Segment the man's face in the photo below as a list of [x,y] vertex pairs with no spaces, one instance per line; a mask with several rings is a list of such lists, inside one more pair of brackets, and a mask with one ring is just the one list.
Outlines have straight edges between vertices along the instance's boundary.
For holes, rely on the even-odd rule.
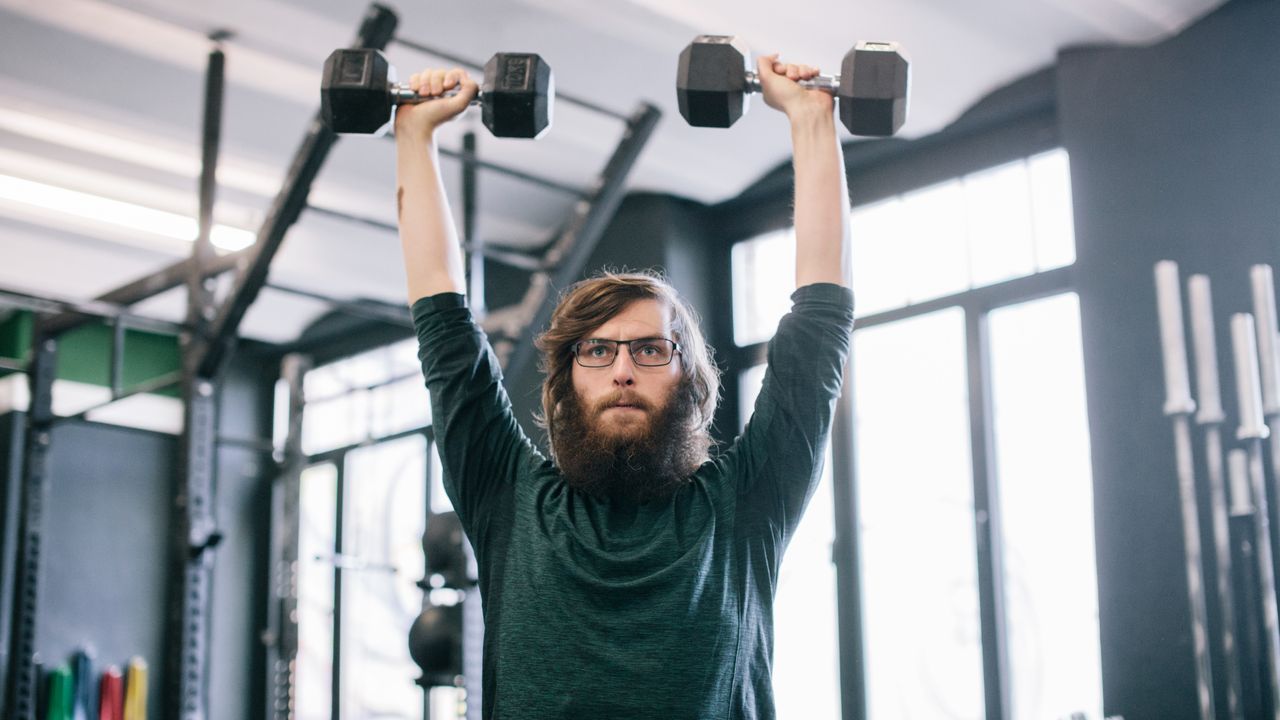
[[[584,367],[575,360],[572,370],[574,392],[583,407],[586,421],[596,430],[608,436],[636,438],[653,431],[653,421],[667,406],[682,377],[682,368],[678,357],[668,364],[656,367],[637,365],[625,346],[620,345],[612,365],[605,367]],[[644,338],[672,338],[670,327],[670,307],[654,298],[633,301],[617,314],[582,338],[626,341]]]

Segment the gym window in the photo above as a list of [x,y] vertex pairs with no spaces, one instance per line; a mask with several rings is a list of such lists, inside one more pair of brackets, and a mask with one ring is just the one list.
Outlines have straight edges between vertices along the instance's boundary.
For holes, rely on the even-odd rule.
[[[1068,160],[1065,150],[1055,149],[855,208],[851,215],[853,278],[859,316],[891,310],[1073,264],[1075,258]],[[767,340],[788,308],[794,273],[794,236],[789,228],[737,243],[732,252],[734,299],[734,331],[736,344],[742,347]]]
[[[394,344],[374,349],[315,369],[307,373],[305,380],[306,412],[303,429],[303,450],[309,455],[430,424],[430,406],[416,354],[418,345],[414,338]],[[284,429],[282,421],[277,420],[277,441],[282,441]],[[276,402],[277,413],[288,409],[282,403]]]
[[[422,693],[414,683],[421,671],[409,656],[405,633],[423,608],[423,591],[416,583],[423,577],[425,564],[422,542],[427,513],[452,510],[441,483],[442,474],[430,425],[429,396],[423,384],[414,338],[352,356],[311,370],[304,379],[303,449],[309,464],[301,479],[298,591],[299,652],[295,677],[298,720],[338,717],[381,717],[422,718],[425,712]],[[456,709],[462,696],[456,688],[433,688],[428,701],[442,717],[448,708]],[[283,418],[276,419],[277,443],[284,437]]]
[[[1075,259],[1068,157],[1057,148],[857,207],[851,217],[853,278],[858,319],[853,339],[854,469],[863,666],[868,718],[875,720],[912,716],[984,717],[987,688],[996,681],[1010,700],[1013,720],[1066,716],[1075,711],[1101,716],[1101,678],[1090,464],[1078,304],[1070,274]],[[835,570],[828,552],[835,535],[828,471],[796,535],[817,540],[793,543],[783,564],[776,613],[775,693],[780,716],[838,717],[840,684],[829,662],[835,641],[799,653],[788,650],[787,637],[835,638]],[[794,290],[794,237],[790,228],[739,242],[732,250],[734,315],[740,418],[745,422],[764,373],[764,349]],[[995,667],[993,638],[1003,636],[1007,677],[987,678],[983,667]],[[983,615],[1000,591],[1004,616],[984,626]],[[989,523],[997,540],[991,548],[979,542],[977,529]]]

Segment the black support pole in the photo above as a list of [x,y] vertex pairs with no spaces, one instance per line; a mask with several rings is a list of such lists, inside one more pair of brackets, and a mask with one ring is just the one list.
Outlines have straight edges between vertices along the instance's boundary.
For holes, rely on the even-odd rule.
[[[334,561],[333,566],[333,599],[330,688],[331,719],[341,718],[342,687],[341,678],[342,663],[343,603],[343,587],[344,573],[341,563]],[[332,461],[336,471],[336,497],[334,519],[335,527],[333,553],[335,559],[342,556],[345,549],[344,526],[346,491],[346,451],[334,456]]]
[[172,582],[168,605],[169,638],[166,647],[162,700],[165,717],[183,720],[204,720],[209,714],[207,691],[208,647],[211,626],[209,618],[214,549],[221,537],[216,525],[214,489],[217,425],[216,385],[212,377],[199,375],[194,350],[199,347],[217,307],[210,286],[205,281],[204,268],[214,255],[211,240],[225,75],[225,56],[217,45],[209,53],[205,87],[202,138],[202,169],[199,181],[198,235],[194,243],[185,283],[188,291],[187,324],[191,329],[180,337],[184,347],[182,385],[184,424],[180,444],[179,476],[173,498],[175,519],[170,544]]
[[966,310],[966,334],[971,448],[980,620],[982,646],[985,716],[986,720],[1010,720],[1012,716],[1005,606],[1002,539],[1001,535],[997,476],[994,464],[994,446],[991,430],[992,407],[986,311],[969,306]]
[[490,314],[483,324],[486,330],[498,336],[494,346],[509,377],[519,375],[537,357],[532,338],[549,320],[553,308],[549,296],[553,288],[563,288],[576,280],[607,227],[623,197],[628,176],[661,117],[661,112],[652,104],[642,103],[629,119],[622,138],[595,181],[587,197],[575,204],[567,221],[548,249],[544,262],[548,270],[534,274],[524,298],[517,306]]
[[221,539],[214,513],[213,480],[216,456],[216,397],[214,383],[189,375],[183,380],[185,412],[178,485],[174,498],[175,518],[171,547],[175,582],[171,584],[169,608],[170,629],[163,685],[164,716],[184,720],[203,720],[208,717],[207,692],[209,613],[214,549]]
[[111,396],[113,400],[119,399],[124,391],[124,384],[123,380],[124,370],[125,348],[127,336],[127,328],[123,319],[118,317],[112,322],[112,343],[110,357],[109,383],[111,390]]
[[216,44],[209,54],[204,98],[205,102],[202,135],[202,166],[198,187],[198,233],[194,242],[186,282],[188,293],[188,306],[187,321],[194,329],[197,336],[203,335],[205,325],[211,320],[215,306],[213,302],[212,281],[206,282],[203,271],[216,255],[212,243],[213,213],[216,194],[216,170],[220,147],[221,125],[225,78],[225,55]]
[[271,583],[268,613],[267,645],[268,699],[267,717],[273,720],[290,720],[293,716],[295,693],[294,669],[298,651],[298,574],[300,523],[301,477],[307,463],[302,447],[302,419],[305,402],[303,381],[310,366],[309,358],[299,354],[289,354],[282,361],[282,377],[288,385],[288,430],[277,480],[273,488],[272,506]]
[[11,645],[4,717],[14,720],[35,720],[39,679],[36,675],[36,633],[40,597],[44,507],[48,499],[48,453],[54,418],[52,407],[52,390],[56,369],[56,341],[48,337],[37,327],[31,362],[27,370],[31,397],[26,424],[18,528],[18,541]]

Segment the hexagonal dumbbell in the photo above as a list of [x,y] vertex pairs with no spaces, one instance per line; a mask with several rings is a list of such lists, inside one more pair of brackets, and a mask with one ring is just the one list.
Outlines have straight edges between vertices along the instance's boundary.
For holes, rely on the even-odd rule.
[[[839,99],[839,118],[852,134],[866,136],[892,136],[905,122],[909,84],[909,64],[897,43],[861,42],[845,55],[839,76],[822,75],[800,82],[802,86],[831,93]],[[733,36],[700,35],[679,56],[677,84],[678,105],[682,116],[692,125],[700,127],[729,127],[748,110],[750,93],[761,93],[759,77],[748,65],[749,52],[743,42]]]
[[[427,101],[433,98],[420,96],[408,87],[394,82],[394,71],[380,51],[365,49],[338,49],[325,61],[321,89],[322,118],[326,126],[340,133],[375,133],[389,122],[394,106]],[[483,124],[497,137],[536,138],[551,125],[554,100],[554,79],[551,69],[539,55],[530,53],[497,53],[486,63],[480,92],[472,104],[481,106]]]

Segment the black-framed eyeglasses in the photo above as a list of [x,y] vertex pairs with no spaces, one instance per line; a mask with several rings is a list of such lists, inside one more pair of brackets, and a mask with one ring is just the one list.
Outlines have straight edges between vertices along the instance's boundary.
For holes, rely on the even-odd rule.
[[632,360],[636,365],[646,367],[660,367],[670,364],[679,350],[678,343],[666,338],[654,337],[628,340],[616,340],[593,338],[580,341],[572,345],[572,351],[579,365],[590,368],[599,368],[611,366],[617,358],[620,344],[626,346]]

